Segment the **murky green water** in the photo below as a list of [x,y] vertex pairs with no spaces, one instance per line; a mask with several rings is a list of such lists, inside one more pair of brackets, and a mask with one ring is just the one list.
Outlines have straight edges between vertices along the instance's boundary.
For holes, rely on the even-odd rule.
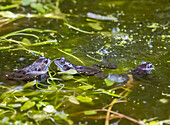
[[[59,45],[49,45],[34,47],[29,47],[33,50],[44,52],[46,57],[53,59],[64,56],[69,60],[76,64],[81,64],[71,57],[58,51],[56,47],[65,50],[71,49],[71,53],[82,60],[87,66],[90,66],[96,62],[87,56],[89,55],[95,58],[110,61],[118,65],[119,68],[125,68],[128,70],[132,69],[138,65],[143,61],[151,62],[155,65],[155,69],[152,73],[152,78],[140,81],[132,88],[132,92],[127,97],[127,102],[114,105],[113,110],[139,120],[148,119],[157,117],[158,120],[164,120],[170,118],[169,101],[169,97],[164,94],[169,94],[170,68],[170,43],[170,33],[169,29],[170,23],[170,4],[169,0],[149,0],[151,1],[143,0],[138,1],[132,0],[133,1],[92,0],[78,1],[76,3],[66,0],[61,3],[60,8],[63,13],[71,13],[71,16],[66,17],[66,21],[62,20],[47,18],[23,18],[1,28],[0,35],[3,35],[10,32],[26,28],[37,28],[49,30],[55,30],[59,33],[54,37],[57,41]],[[0,67],[0,71],[11,71],[17,68],[23,68],[38,58],[38,56],[24,51],[0,51],[0,56],[1,60]],[[65,22],[86,31],[96,31],[88,25],[87,17],[86,16],[88,12],[104,15],[112,15],[118,18],[118,21],[114,21],[104,20],[106,21],[97,20],[102,28],[101,32],[105,32],[106,36],[99,33],[95,34],[86,34],[70,28],[64,24]],[[112,100],[112,96],[101,95],[97,101],[93,104],[84,104],[79,105],[69,104],[66,103],[61,109],[68,113],[72,113],[84,110],[101,108],[109,104]],[[82,117],[73,116],[69,117],[74,121],[75,124],[87,124],[91,125],[98,124],[104,124],[104,120],[98,120],[85,118],[82,114]],[[101,88],[105,85],[103,80],[97,79],[92,76],[89,80],[90,84],[95,84],[96,87]],[[0,83],[7,84],[7,86],[20,86],[24,83],[5,81],[2,77]],[[38,33],[41,40],[48,38],[51,39],[53,38],[49,33],[43,34]],[[120,125],[133,124],[133,123],[122,118],[119,123]],[[66,86],[79,86],[76,84],[71,81],[65,81]],[[23,36],[18,38],[15,36],[19,41],[25,37]],[[110,121],[110,123],[114,123],[118,119]],[[161,101],[166,99],[166,103]],[[35,38],[28,38],[33,40]],[[21,60],[22,57],[25,60]]]

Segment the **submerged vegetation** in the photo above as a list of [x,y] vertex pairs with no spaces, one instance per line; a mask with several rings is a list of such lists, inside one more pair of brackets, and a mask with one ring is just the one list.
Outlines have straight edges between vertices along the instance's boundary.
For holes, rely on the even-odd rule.
[[[112,58],[118,58],[113,61],[120,63],[124,61],[130,64],[122,65],[117,69],[111,70],[104,69],[107,73],[113,72],[117,74],[125,73],[135,65],[138,65],[142,60],[151,61],[156,65],[160,65],[160,61],[163,57],[164,63],[169,63],[168,57],[169,30],[169,21],[167,20],[163,23],[155,22],[151,22],[144,25],[145,21],[135,19],[134,17],[132,22],[121,20],[125,13],[114,8],[116,6],[122,6],[127,3],[124,1],[103,1],[92,3],[104,9],[113,8],[116,13],[102,13],[100,9],[95,12],[90,6],[87,12],[88,6],[86,2],[82,10],[80,6],[75,6],[81,2],[77,0],[56,0],[52,1],[40,0],[0,0],[0,45],[1,59],[12,62],[2,62],[1,72],[10,71],[17,68],[20,69],[29,65],[36,56],[44,56],[53,59],[65,56],[77,64],[85,65],[89,65],[95,62],[99,62],[105,59],[108,61],[107,57]],[[141,112],[140,99],[133,100],[133,98],[128,98],[129,94],[133,91],[132,86],[137,86],[141,87],[141,91],[137,90],[137,94],[141,93],[150,87],[154,89],[161,86],[151,87],[151,83],[144,79],[144,83],[139,84],[135,82],[129,87],[124,86],[118,87],[117,84],[107,79],[101,80],[92,76],[76,76],[74,69],[67,72],[57,72],[56,68],[52,63],[48,72],[49,77],[45,84],[36,80],[30,81],[13,81],[1,78],[0,85],[0,124],[25,125],[41,125],[52,124],[56,125],[89,124],[103,124],[107,125],[112,124],[144,124],[149,125],[156,124],[161,125],[170,123],[167,112],[166,116],[160,118],[152,117],[156,115],[148,115],[140,117],[135,115],[136,109],[126,103],[132,99],[139,108]],[[160,101],[158,101],[159,105],[168,103],[168,89],[167,89],[157,92],[161,94]],[[133,28],[121,23],[126,22],[135,24],[137,28]],[[126,110],[126,106],[130,109],[133,111]],[[160,40],[156,44],[154,40]],[[135,48],[129,49],[131,45]],[[138,59],[138,55],[143,56]],[[168,77],[168,67],[166,71]],[[24,60],[27,62],[24,66]],[[158,60],[153,61],[156,57]],[[13,59],[9,59],[12,55]],[[7,65],[13,63],[15,65]],[[164,86],[167,88],[166,84],[165,82]],[[143,103],[141,105],[145,105],[144,100]],[[158,45],[160,41],[163,42]],[[141,48],[136,47],[141,46]],[[162,78],[162,80],[167,80]],[[143,85],[145,83],[148,85]]]

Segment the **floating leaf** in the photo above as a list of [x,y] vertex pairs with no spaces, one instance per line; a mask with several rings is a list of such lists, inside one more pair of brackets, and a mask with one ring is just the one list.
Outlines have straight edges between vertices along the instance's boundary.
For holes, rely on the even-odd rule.
[[113,85],[114,83],[114,82],[107,78],[105,80],[106,85],[109,86]]
[[41,99],[37,97],[34,97],[30,100],[36,101],[40,101]]
[[0,50],[3,50],[12,48],[14,46],[10,46],[6,47],[0,47]]
[[29,82],[24,85],[23,88],[24,89],[32,87],[36,84],[36,80]]
[[60,111],[62,112],[56,112],[56,115],[61,118],[63,119],[67,119],[67,117],[65,113],[63,112],[65,111]]
[[64,49],[65,52],[69,52],[69,53],[73,51],[70,49]]
[[56,111],[53,105],[47,105],[47,106],[43,108],[43,112],[44,111],[48,113],[55,113]]
[[82,102],[92,102],[92,98],[86,96],[86,97],[81,96],[77,96],[76,99]]
[[19,8],[19,5],[17,4],[13,4],[11,5],[1,6],[0,4],[0,10],[5,10],[15,8]]
[[12,18],[16,18],[18,16],[16,15],[10,11],[1,11],[0,14],[2,17]]
[[74,82],[78,82],[82,83],[83,82],[87,82],[87,79],[83,78],[79,78],[81,79],[78,79]]
[[22,0],[22,4],[23,6],[27,6],[30,5],[30,4],[32,0]]
[[159,100],[160,102],[166,104],[164,103],[168,103],[168,99],[163,98]]
[[69,101],[72,103],[76,104],[80,104],[77,100],[75,96],[69,96]]
[[14,101],[17,102],[24,102],[30,99],[24,96],[19,98],[18,98]]
[[31,43],[29,39],[25,38],[21,41],[23,42],[27,45],[31,45]]
[[38,95],[42,92],[38,91],[31,91],[33,92],[23,93],[25,94],[21,93],[17,93],[16,96],[31,96]]
[[111,35],[112,37],[112,32],[107,31],[104,31],[100,32],[101,35],[110,37]]
[[116,92],[114,91],[109,91],[102,89],[100,89],[96,90],[100,92],[99,93],[107,94],[108,95],[116,97],[123,97],[114,93]]
[[63,72],[58,72],[58,74],[77,74],[77,71],[75,69],[71,69]]
[[33,114],[32,119],[36,120],[37,121],[44,121],[45,119],[49,117],[49,115],[45,114]]
[[46,12],[43,5],[40,3],[31,3],[31,5],[30,6],[38,11],[42,13],[45,13]]
[[44,102],[40,101],[39,104],[43,106],[46,106],[50,104],[48,102]]
[[84,111],[84,114],[87,115],[93,115],[98,113],[95,111]]
[[86,90],[94,88],[94,86],[90,85],[84,85],[82,86],[77,87],[80,89]]
[[19,109],[23,110],[27,110],[31,108],[35,105],[35,102],[34,101],[30,101],[30,100],[24,103],[24,105]]
[[99,23],[88,23],[89,26],[96,30],[102,30],[102,28]]
[[41,111],[28,111],[27,114],[28,117],[35,120],[36,121],[42,121],[49,117],[49,114],[46,113]]
[[67,80],[73,79],[75,77],[71,75],[64,75],[63,74],[62,79]]
[[8,104],[8,106],[14,108],[21,107],[23,105],[19,104]]

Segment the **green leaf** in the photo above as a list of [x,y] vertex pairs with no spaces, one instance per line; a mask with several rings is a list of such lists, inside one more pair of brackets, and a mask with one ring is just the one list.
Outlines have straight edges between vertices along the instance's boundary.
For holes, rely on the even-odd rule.
[[33,91],[31,92],[26,93],[22,94],[24,93],[19,94],[21,93],[16,94],[16,96],[24,96],[22,95],[27,96],[33,96],[38,95],[42,92],[38,91]]
[[103,31],[99,33],[101,34],[101,35],[109,37],[112,36],[112,33],[108,31]]
[[31,45],[31,43],[29,39],[25,38],[21,41],[24,43],[26,44],[24,45]]
[[77,74],[77,71],[75,69],[71,69],[63,72],[58,72],[58,74]]
[[37,97],[34,97],[30,100],[35,101],[40,101],[41,99]]
[[70,49],[64,49],[65,52],[67,52],[71,53],[73,51]]
[[18,98],[14,101],[17,102],[24,102],[30,99],[24,96],[19,98]]
[[76,104],[80,104],[77,100],[75,96],[69,96],[69,101],[72,103]]
[[49,115],[45,114],[35,114],[32,116],[32,120],[33,119],[37,121],[43,121],[49,117]]
[[10,46],[6,47],[0,47],[0,50],[3,50],[12,48],[14,46]]
[[67,119],[66,113],[65,115],[64,111],[60,111],[62,112],[56,112],[56,115],[62,119],[66,119],[65,120]]
[[75,83],[80,82],[80,83],[85,82],[87,82],[87,79],[83,78],[79,78],[81,79],[77,79],[75,82]]
[[77,87],[80,89],[86,90],[94,88],[94,86],[90,85],[84,85],[82,86]]
[[73,79],[75,77],[71,75],[64,75],[63,74],[62,79],[67,80]]
[[88,23],[89,26],[96,30],[102,30],[102,28],[99,23]]
[[34,101],[30,101],[30,100],[24,103],[24,105],[19,109],[23,110],[27,110],[31,108],[35,105],[35,102]]
[[13,13],[10,11],[1,11],[0,14],[2,17],[12,18],[16,18],[17,16]]
[[55,113],[56,111],[53,105],[47,105],[47,106],[43,108],[43,112],[44,111],[48,113]]
[[22,4],[23,6],[27,6],[30,5],[31,1],[32,0],[22,0]]
[[110,86],[114,84],[114,82],[107,78],[104,80],[107,86]]
[[166,104],[164,103],[168,103],[168,99],[163,98],[159,100],[160,102]]
[[35,120],[36,121],[42,121],[48,118],[49,116],[50,115],[46,113],[41,111],[28,111],[27,114],[28,117]]
[[19,104],[8,104],[8,106],[14,108],[21,107],[23,105]]
[[47,11],[43,8],[45,7],[40,3],[31,3],[31,7],[42,13],[45,13]]
[[114,91],[108,91],[104,89],[98,89],[97,91],[101,92],[101,93],[105,94],[116,97],[123,97],[114,93],[116,92]]
[[92,102],[92,98],[86,96],[86,97],[81,96],[77,96],[76,99],[82,102]]
[[11,5],[1,6],[0,4],[0,10],[5,10],[15,8],[19,8],[19,5],[17,4],[13,4]]
[[84,111],[84,114],[87,115],[93,115],[98,113],[95,111]]
[[24,85],[23,88],[24,89],[32,87],[36,84],[36,80],[29,82]]

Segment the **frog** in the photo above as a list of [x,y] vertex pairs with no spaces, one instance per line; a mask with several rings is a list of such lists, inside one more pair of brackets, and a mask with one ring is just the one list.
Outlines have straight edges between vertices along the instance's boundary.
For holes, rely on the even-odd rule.
[[63,57],[57,59],[55,59],[54,62],[57,66],[61,72],[62,72],[72,69],[76,70],[79,74],[89,75],[93,75],[99,72],[101,72],[101,69],[98,68],[94,66],[93,67],[83,66],[73,64],[69,61],[67,60]]
[[147,77],[147,76],[153,72],[150,71],[154,70],[154,65],[152,63],[143,61],[142,60],[141,64],[134,69],[129,72],[130,73],[124,74],[126,73],[120,74],[114,74],[110,73],[107,78],[112,81],[118,83],[127,83],[127,84],[131,82],[140,80]]
[[4,73],[7,79],[16,80],[24,80],[22,81],[32,80],[37,79],[35,78],[40,77],[43,81],[47,79],[48,77],[48,75],[46,74],[49,70],[49,68],[48,68],[51,63],[51,60],[48,58],[46,58],[42,56],[43,57],[41,57],[38,59],[32,64],[22,69],[14,69],[14,71],[12,72],[6,72]]
[[95,76],[103,79],[107,77],[106,76],[102,70],[101,71],[101,67],[107,66],[105,67],[109,68],[107,67],[116,68],[118,67],[115,65],[110,65],[110,64],[108,65],[104,63],[94,64],[93,63],[92,67],[77,65],[73,64],[69,61],[67,60],[63,57],[60,58],[56,59],[55,58],[54,62],[57,66],[61,72],[62,72],[72,69],[76,70],[78,73],[79,74],[86,75],[91,76],[89,75],[93,75]]
[[151,63],[142,61],[140,65],[126,74],[125,73],[121,74],[114,74],[110,73],[109,75],[105,75],[103,71],[102,72],[101,67],[104,67],[113,69],[117,68],[117,65],[113,64],[102,63],[102,62],[98,64],[95,64],[91,67],[85,66],[81,66],[73,64],[69,61],[67,60],[63,57],[62,57],[55,60],[54,61],[54,62],[62,72],[72,69],[76,70],[79,74],[88,75],[93,75],[97,77],[102,79],[106,79],[106,78],[114,82],[118,83],[122,83],[132,82],[134,80],[141,80],[139,79],[144,78],[149,74],[151,74],[151,72],[154,68],[154,65]]

